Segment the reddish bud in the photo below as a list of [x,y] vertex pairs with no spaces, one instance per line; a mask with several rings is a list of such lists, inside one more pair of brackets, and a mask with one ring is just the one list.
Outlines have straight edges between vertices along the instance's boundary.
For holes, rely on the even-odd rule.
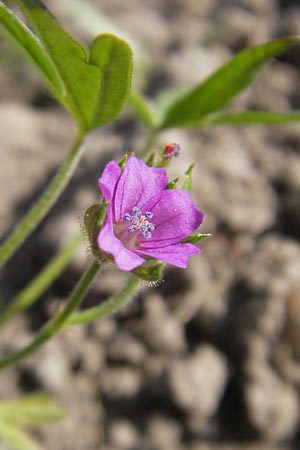
[[180,147],[178,144],[174,143],[167,143],[164,148],[163,153],[163,155],[165,159],[169,160],[174,157],[176,157],[180,155]]

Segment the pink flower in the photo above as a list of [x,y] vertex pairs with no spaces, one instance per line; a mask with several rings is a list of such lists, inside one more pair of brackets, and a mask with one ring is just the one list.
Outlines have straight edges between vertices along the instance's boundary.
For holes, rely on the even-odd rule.
[[100,231],[98,238],[98,246],[101,251],[112,255],[118,268],[125,271],[131,271],[144,263],[147,257],[155,258],[181,268],[186,268],[190,256],[200,252],[199,248],[192,244],[180,242],[196,230],[203,223],[204,213],[198,210],[187,191],[167,188],[168,178],[166,170],[162,168],[149,167],[143,162],[132,156],[128,160],[123,171],[115,161],[108,162],[99,181],[99,185],[105,200],[109,202],[106,221]]

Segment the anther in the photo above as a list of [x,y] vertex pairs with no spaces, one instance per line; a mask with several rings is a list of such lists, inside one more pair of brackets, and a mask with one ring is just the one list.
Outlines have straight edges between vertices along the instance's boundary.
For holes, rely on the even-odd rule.
[[152,223],[147,220],[153,217],[153,213],[147,210],[143,216],[140,209],[135,205],[132,209],[132,214],[128,213],[128,212],[124,214],[123,220],[131,223],[128,227],[128,232],[132,232],[136,230],[141,232],[142,236],[146,239],[150,239],[152,236],[152,232],[155,228],[155,224]]

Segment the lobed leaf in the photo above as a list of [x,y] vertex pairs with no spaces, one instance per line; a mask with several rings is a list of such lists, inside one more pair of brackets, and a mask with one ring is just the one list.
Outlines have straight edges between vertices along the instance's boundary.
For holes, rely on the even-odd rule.
[[205,116],[222,108],[251,83],[264,63],[281,52],[293,43],[300,42],[300,39],[296,37],[289,37],[273,41],[244,50],[237,55],[215,72],[211,76],[191,90],[177,97],[174,101],[169,104],[161,118],[159,128],[162,129],[178,126],[191,126],[198,125]]
[[69,111],[77,121],[81,130],[86,131],[112,121],[118,115],[125,103],[129,94],[131,82],[132,60],[132,52],[127,43],[113,35],[107,34],[96,37],[92,42],[90,52],[64,30],[40,0],[16,0],[22,9],[30,24],[36,36],[5,7],[1,7],[0,21],[6,24],[6,28],[15,38],[37,66],[47,80],[52,93]]
[[93,118],[92,127],[94,128],[109,122],[113,120],[118,115],[125,103],[128,97],[130,92],[132,68],[132,53],[130,48],[126,42],[109,34],[102,34],[93,40],[90,51],[90,64],[96,65],[100,72],[101,81],[98,84],[99,87],[95,96],[95,107],[93,113]]

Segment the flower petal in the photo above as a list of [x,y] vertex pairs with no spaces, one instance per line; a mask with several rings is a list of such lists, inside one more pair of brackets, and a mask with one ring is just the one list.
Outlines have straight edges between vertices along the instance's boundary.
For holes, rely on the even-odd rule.
[[200,253],[200,249],[194,245],[189,243],[183,244],[176,244],[164,247],[139,250],[134,251],[160,260],[171,264],[177,267],[182,268],[187,268],[188,262],[189,257],[195,254]]
[[114,161],[110,161],[106,166],[103,172],[101,177],[98,182],[103,196],[105,200],[112,200],[115,190],[115,188],[120,177],[121,173],[121,169],[118,164]]
[[125,247],[119,239],[115,236],[113,232],[112,213],[112,207],[110,204],[107,211],[107,220],[100,232],[98,236],[98,245],[101,250],[112,255],[118,268],[125,271],[130,271],[134,269],[144,263],[144,259]]
[[118,222],[123,218],[126,212],[130,213],[133,207],[136,206],[140,208],[153,196],[158,192],[162,191],[168,185],[168,178],[166,170],[163,168],[148,167],[145,163],[132,156],[128,160],[126,164],[117,186],[114,203],[115,207],[115,220]]
[[155,229],[153,230],[151,239],[142,241],[140,245],[140,250],[168,246],[177,243],[191,234],[203,223],[204,213],[196,208],[195,203],[192,201],[188,192],[184,190],[169,189],[159,193],[148,201],[144,208],[154,214],[151,220],[155,225]]

